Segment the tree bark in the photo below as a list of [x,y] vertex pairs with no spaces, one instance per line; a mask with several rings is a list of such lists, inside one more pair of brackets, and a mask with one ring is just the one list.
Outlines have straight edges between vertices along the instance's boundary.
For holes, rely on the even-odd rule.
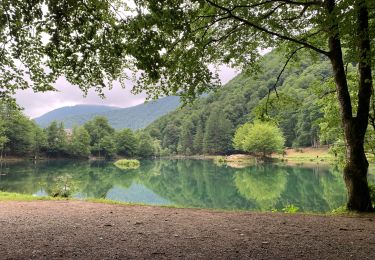
[[348,195],[348,199],[347,206],[349,210],[364,212],[373,210],[367,180],[368,166],[368,162],[365,154],[364,145],[365,134],[367,129],[370,104],[370,99],[372,91],[372,83],[370,58],[370,44],[368,32],[368,11],[364,0],[356,0],[357,18],[357,30],[359,58],[359,75],[358,108],[357,115],[353,117],[352,106],[348,88],[342,53],[340,37],[339,31],[339,27],[334,16],[335,0],[326,0],[326,7],[331,19],[332,23],[330,27],[329,45],[330,53],[329,57],[332,65],[336,86],[336,90],[339,103],[342,123],[346,147],[346,164],[344,170],[344,179],[347,187]]

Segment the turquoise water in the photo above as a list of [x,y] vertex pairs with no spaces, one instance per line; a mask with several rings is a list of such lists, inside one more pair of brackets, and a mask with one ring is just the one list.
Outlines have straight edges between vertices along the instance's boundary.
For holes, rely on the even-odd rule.
[[[3,164],[0,168],[0,190],[4,191],[31,194],[38,196],[47,195],[53,195],[56,190],[62,188],[68,191],[69,195],[76,198],[102,198],[125,202],[140,203],[152,205],[175,205],[187,207],[246,210],[275,210],[282,211],[286,206],[291,205],[298,207],[300,212],[328,212],[345,204],[346,198],[346,191],[341,172],[333,167],[323,166],[310,167],[296,166],[283,166],[267,164],[238,169],[225,166],[219,166],[210,161],[196,160],[154,160],[150,161],[141,161],[141,167],[135,170],[122,170],[117,168],[110,162],[49,161],[35,164],[31,163]],[[372,174],[370,182],[375,182]]]

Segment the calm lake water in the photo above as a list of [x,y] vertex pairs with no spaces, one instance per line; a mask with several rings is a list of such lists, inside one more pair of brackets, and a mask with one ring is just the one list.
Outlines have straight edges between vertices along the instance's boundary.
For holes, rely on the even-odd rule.
[[[125,202],[141,203],[153,205],[177,205],[185,207],[193,207],[223,209],[262,210],[276,210],[280,211],[288,205],[296,205],[300,211],[317,212],[327,212],[345,204],[346,198],[346,192],[341,172],[332,167],[326,166],[307,167],[299,166],[279,166],[271,164],[252,166],[240,169],[215,165],[212,161],[192,160],[154,160],[152,161],[141,161],[141,167],[135,170],[122,170],[117,168],[110,162],[49,161],[35,164],[31,163],[3,164],[0,168],[0,190],[4,191],[31,194],[36,196],[49,195],[63,186],[72,192],[72,197],[79,198],[102,198]],[[375,183],[375,175],[370,175],[370,182]]]

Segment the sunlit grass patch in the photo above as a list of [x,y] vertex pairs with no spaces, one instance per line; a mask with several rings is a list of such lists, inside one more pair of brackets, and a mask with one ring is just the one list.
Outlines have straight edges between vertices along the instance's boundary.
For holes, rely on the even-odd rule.
[[31,195],[29,194],[25,194],[9,192],[4,192],[0,191],[0,201],[25,201],[44,200],[50,200],[54,199],[52,197],[44,196],[45,197]]

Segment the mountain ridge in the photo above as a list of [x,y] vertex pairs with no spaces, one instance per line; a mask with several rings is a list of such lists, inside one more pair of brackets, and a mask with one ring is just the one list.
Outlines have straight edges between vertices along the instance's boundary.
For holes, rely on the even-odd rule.
[[47,127],[51,122],[55,121],[64,123],[64,128],[73,128],[71,127],[82,125],[96,116],[103,116],[107,117],[110,125],[116,129],[127,128],[134,130],[143,128],[158,118],[176,109],[180,104],[179,98],[175,96],[171,96],[143,103],[135,106],[124,108],[101,105],[88,105],[84,104],[80,105],[62,107],[51,111],[41,116],[34,119],[37,124],[42,127]]

